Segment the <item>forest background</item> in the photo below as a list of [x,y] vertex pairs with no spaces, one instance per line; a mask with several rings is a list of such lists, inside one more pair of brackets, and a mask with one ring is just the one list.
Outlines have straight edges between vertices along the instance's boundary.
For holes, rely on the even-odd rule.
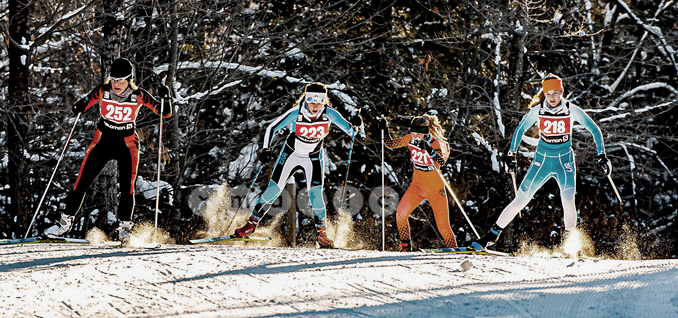
[[[126,56],[136,65],[137,83],[152,93],[163,80],[173,89],[175,115],[164,123],[162,170],[163,187],[159,225],[180,243],[204,227],[199,205],[217,185],[248,186],[258,169],[256,158],[265,126],[292,106],[306,84],[317,80],[328,84],[332,105],[348,118],[360,110],[366,124],[365,135],[356,138],[347,182],[365,199],[351,215],[361,240],[379,246],[382,214],[369,207],[369,195],[380,187],[380,137],[375,118],[382,114],[391,120],[393,137],[407,133],[407,116],[436,113],[442,120],[453,153],[443,169],[479,233],[484,233],[514,196],[510,177],[504,170],[504,158],[513,132],[546,73],[554,73],[564,78],[565,98],[585,109],[602,128],[614,178],[625,204],[620,205],[607,178],[596,166],[593,137],[580,126],[574,126],[573,143],[578,162],[577,199],[581,227],[591,235],[598,252],[615,253],[622,239],[635,241],[645,258],[676,256],[678,201],[676,130],[678,87],[678,5],[675,1],[623,0],[521,1],[304,1],[156,1],[96,1],[8,0],[0,2],[1,71],[0,176],[0,238],[24,236],[72,126],[74,135],[42,205],[33,235],[56,223],[98,120],[97,111],[86,112],[77,124],[70,108],[76,100],[104,81],[111,61]],[[510,250],[529,240],[548,247],[559,242],[562,234],[562,211],[556,183],[549,180],[502,237],[500,247]],[[154,220],[156,170],[158,161],[158,117],[143,109],[136,125],[142,140],[135,219]],[[116,166],[112,161],[101,173],[84,202],[75,235],[95,226],[109,231],[116,225],[110,222],[118,201]],[[329,166],[324,192],[330,199],[342,190],[351,139],[335,128],[326,142]],[[410,219],[415,247],[441,246],[429,206],[425,204]],[[392,169],[386,184],[401,196],[410,181],[411,167],[407,150],[386,152],[386,161]],[[524,177],[538,133],[532,128],[520,148],[518,182]],[[451,222],[461,244],[469,244],[471,230],[450,200]],[[392,213],[386,219],[387,247],[394,250],[398,240]],[[255,192],[266,186],[266,166],[254,186]],[[304,235],[308,217],[300,212],[300,240]],[[336,219],[338,207],[328,199],[328,216]],[[227,203],[236,207],[240,201],[235,197]],[[303,189],[303,176],[296,179]],[[397,200],[386,207],[394,210]]]

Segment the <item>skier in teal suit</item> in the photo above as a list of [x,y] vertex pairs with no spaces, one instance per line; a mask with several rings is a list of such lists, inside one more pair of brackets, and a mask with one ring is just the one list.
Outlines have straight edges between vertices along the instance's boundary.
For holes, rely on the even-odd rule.
[[542,88],[533,100],[530,111],[523,117],[513,135],[509,152],[508,168],[511,173],[515,173],[516,159],[515,155],[523,135],[534,123],[538,124],[540,138],[531,164],[518,190],[514,199],[502,212],[498,219],[485,236],[471,244],[475,250],[482,250],[495,243],[502,231],[529,202],[540,187],[551,178],[555,178],[559,187],[563,209],[565,230],[570,231],[576,227],[577,213],[575,205],[576,171],[575,157],[571,145],[571,136],[573,123],[577,122],[593,134],[598,156],[597,162],[608,176],[611,172],[611,164],[606,155],[601,130],[597,125],[581,108],[562,98],[563,92],[562,80],[557,75],[549,74],[542,82]]

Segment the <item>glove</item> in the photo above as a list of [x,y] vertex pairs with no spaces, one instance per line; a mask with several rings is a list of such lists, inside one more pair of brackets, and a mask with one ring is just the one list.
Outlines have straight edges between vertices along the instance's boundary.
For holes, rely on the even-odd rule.
[[263,149],[260,153],[258,157],[258,160],[263,164],[269,163],[272,158],[270,149]]
[[378,126],[379,130],[389,131],[388,130],[389,124],[385,117],[382,116],[378,118]]
[[437,154],[436,152],[428,142],[422,139],[416,139],[414,143],[418,148],[423,149],[433,157]]
[[88,97],[85,97],[75,102],[77,103],[75,103],[72,107],[72,111],[75,115],[76,114],[84,112],[87,106],[88,102]]
[[597,162],[599,166],[608,177],[611,173],[612,169],[611,163],[608,159],[605,154],[599,154],[598,157]]
[[516,170],[517,162],[515,153],[509,152],[508,152],[506,156],[506,163],[509,173],[514,174],[516,173]]
[[158,97],[162,99],[169,99],[170,97],[170,90],[168,86],[163,84],[162,84],[158,87],[157,94],[158,92]]
[[348,121],[355,127],[359,127],[363,125],[363,118],[358,114],[354,116]]

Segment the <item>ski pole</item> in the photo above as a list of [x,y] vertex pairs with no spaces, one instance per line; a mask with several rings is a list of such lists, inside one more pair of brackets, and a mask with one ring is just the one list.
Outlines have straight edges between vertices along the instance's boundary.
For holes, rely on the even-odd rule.
[[264,165],[260,164],[258,169],[252,181],[250,187],[249,185],[248,190],[240,204],[238,208],[234,213],[229,222],[229,223],[226,228],[228,230],[230,227],[237,213],[242,207],[243,203],[247,201],[247,198],[259,175],[262,170]]
[[346,187],[349,173],[350,169],[351,158],[352,154],[355,136],[355,134],[354,134],[351,140],[349,153],[348,157],[347,170],[342,190],[341,199],[340,211],[343,211],[345,204],[346,201],[348,201],[348,200],[344,200],[346,191]]
[[511,178],[512,176],[512,181],[514,192],[514,193],[516,196],[518,192],[517,189],[516,177],[514,172],[510,172]]
[[384,149],[384,131],[382,128],[381,133],[381,172],[382,194],[382,247],[382,251],[385,251],[385,172]]
[[480,236],[469,218],[459,200],[449,184],[442,174],[439,168],[435,167],[434,167],[436,171],[444,183],[445,187],[447,188],[448,192],[450,192],[455,202],[465,218],[471,227],[476,236],[480,239]]
[[[348,200],[344,200],[346,189],[347,182],[350,169],[351,159],[354,145],[355,135],[359,132],[355,131],[351,139],[350,148],[348,156],[347,170],[341,196],[341,202],[340,211],[343,210],[345,201],[349,201]],[[360,114],[360,110],[359,109],[358,114],[359,115]]]
[[161,162],[162,153],[162,149],[163,143],[162,144],[163,126],[164,99],[165,98],[161,98],[160,115],[159,138],[158,154],[157,171],[156,197],[155,210],[154,236],[157,230],[159,209],[160,187]]
[[613,180],[610,174],[606,174],[607,177],[610,182],[615,193],[620,203],[620,205],[623,205],[623,201]]
[[66,150],[78,121],[82,113],[79,112],[75,120],[73,127],[68,135],[61,153],[55,166],[51,176],[49,180],[45,190],[40,200],[33,217],[30,223],[24,238],[27,238],[29,233],[41,207],[41,206],[50,186],[60,163],[64,156]]
[[[515,172],[509,172],[511,176],[512,180],[513,187],[514,191],[514,195],[517,196],[518,192],[517,188],[516,177]],[[520,218],[522,218],[522,214],[520,210],[518,213],[518,214]]]

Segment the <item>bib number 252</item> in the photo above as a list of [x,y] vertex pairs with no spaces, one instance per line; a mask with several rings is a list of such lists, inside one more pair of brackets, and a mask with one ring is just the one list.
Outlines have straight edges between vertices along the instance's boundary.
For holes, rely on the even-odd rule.
[[128,107],[119,106],[113,105],[106,105],[106,114],[103,116],[107,119],[118,122],[125,122],[132,121],[132,109]]

